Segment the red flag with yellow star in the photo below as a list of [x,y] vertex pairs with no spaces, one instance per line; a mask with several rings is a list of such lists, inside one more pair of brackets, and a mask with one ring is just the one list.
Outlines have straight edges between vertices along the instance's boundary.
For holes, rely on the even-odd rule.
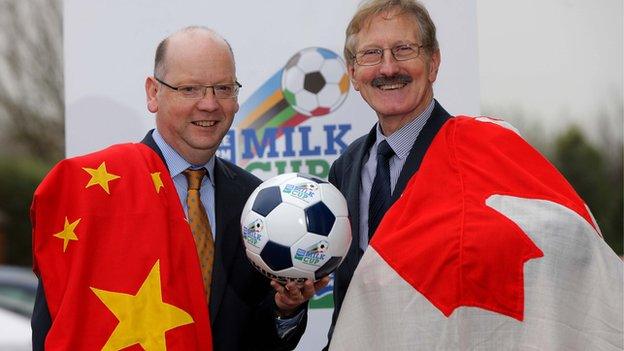
[[46,177],[35,192],[32,208],[34,269],[42,280],[52,325],[45,342],[46,350],[119,350],[128,348],[150,350],[212,350],[211,334],[202,278],[193,238],[174,186],[165,165],[155,152],[143,144],[120,144],[95,153],[62,161]]

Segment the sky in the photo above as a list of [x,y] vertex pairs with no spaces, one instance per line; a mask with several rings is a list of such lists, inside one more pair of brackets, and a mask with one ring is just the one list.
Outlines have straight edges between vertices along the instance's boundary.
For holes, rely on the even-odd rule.
[[495,114],[508,119],[520,114],[530,121],[542,121],[547,136],[571,123],[576,123],[589,130],[595,139],[597,131],[595,117],[601,113],[609,115],[612,123],[610,131],[622,141],[623,97],[623,0],[597,0],[593,1],[571,0],[525,0],[521,1],[499,0],[477,0],[477,12],[479,51],[480,85],[482,113]]

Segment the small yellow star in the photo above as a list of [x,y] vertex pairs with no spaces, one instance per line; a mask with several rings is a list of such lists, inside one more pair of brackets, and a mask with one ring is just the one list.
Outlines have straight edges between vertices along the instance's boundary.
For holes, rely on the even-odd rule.
[[166,351],[166,340],[165,335],[166,331],[195,322],[189,313],[179,308],[163,302],[162,297],[159,261],[156,261],[148,275],[135,295],[98,289],[91,287],[91,289],[97,296],[115,316],[119,321],[102,350],[120,350],[139,343],[145,351]]
[[92,176],[85,188],[95,185],[99,185],[110,195],[109,186],[109,182],[116,179],[121,178],[120,176],[114,174],[108,173],[105,162],[102,162],[97,169],[83,167],[83,171],[84,170]]
[[63,252],[66,252],[67,247],[70,240],[78,241],[78,238],[75,232],[75,227],[80,223],[81,218],[71,223],[69,223],[68,219],[69,218],[65,217],[64,227],[62,231],[53,235],[53,236],[58,238],[63,239]]
[[159,193],[160,189],[160,188],[164,187],[164,185],[160,176],[160,172],[153,172],[155,173],[151,173],[152,180],[153,182],[157,193]]

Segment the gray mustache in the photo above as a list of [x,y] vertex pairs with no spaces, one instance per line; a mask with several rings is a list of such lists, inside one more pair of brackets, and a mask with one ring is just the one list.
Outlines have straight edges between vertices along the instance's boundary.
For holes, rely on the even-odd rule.
[[390,84],[406,84],[412,82],[412,78],[410,76],[406,75],[398,75],[394,76],[390,76],[390,77],[385,76],[381,76],[374,79],[371,83],[372,85],[377,87],[378,86]]

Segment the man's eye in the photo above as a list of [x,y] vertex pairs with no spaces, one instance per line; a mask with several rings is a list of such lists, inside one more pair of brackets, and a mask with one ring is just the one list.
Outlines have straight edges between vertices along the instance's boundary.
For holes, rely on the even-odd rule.
[[381,51],[380,49],[370,49],[362,51],[362,55],[365,56],[371,56],[378,55],[382,52]]
[[185,94],[193,94],[199,91],[200,89],[199,87],[195,86],[184,86],[179,88],[180,91]]
[[215,85],[214,88],[215,90],[220,92],[223,93],[229,93],[233,90],[232,86],[226,85]]
[[408,45],[399,45],[394,48],[394,52],[397,53],[407,53],[413,51],[413,49]]

